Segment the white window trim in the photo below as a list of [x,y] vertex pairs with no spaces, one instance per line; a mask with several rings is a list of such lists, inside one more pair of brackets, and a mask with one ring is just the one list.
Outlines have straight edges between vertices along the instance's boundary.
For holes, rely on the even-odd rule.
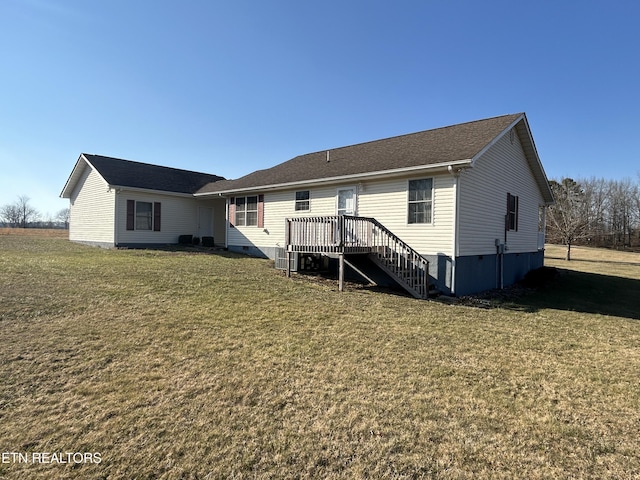
[[[154,231],[154,206],[153,202],[142,200],[135,200],[134,217],[134,231]],[[138,205],[142,203],[148,204],[151,206],[149,214],[150,214],[150,228],[138,228]]]
[[358,215],[359,205],[359,189],[357,185],[347,185],[343,186],[336,187],[335,200],[335,214],[338,215],[339,207],[338,209],[339,203],[339,190],[353,190],[354,194],[354,211],[353,215],[356,216]]
[[[435,189],[436,183],[434,177],[418,177],[414,178],[407,179],[406,184],[405,219],[405,226],[412,227],[430,225],[434,225],[434,207]],[[428,180],[430,179],[432,183],[431,192],[431,209],[430,222],[418,223],[409,223],[409,205],[410,201],[409,198],[410,186],[409,188],[410,181],[421,180]],[[410,203],[416,203],[415,201]]]
[[[235,200],[234,226],[253,227],[257,226],[259,222],[258,215],[259,210],[258,206],[259,200],[259,195],[249,195],[241,197],[236,197]],[[247,199],[255,196],[256,200],[256,210],[250,210],[247,208],[249,201],[248,203]],[[247,213],[253,213],[255,212],[256,216],[256,224],[247,224]],[[244,198],[244,209],[240,211],[238,208],[238,198]],[[240,223],[237,221],[238,217],[238,213],[244,213],[244,222]]]
[[[310,212],[311,210],[311,190],[309,189],[306,189],[302,190],[296,190],[294,193],[294,211],[295,213],[302,212]],[[306,192],[304,191],[308,192],[308,199],[306,200],[297,200],[297,193],[302,192]],[[298,209],[297,207],[299,202],[307,202],[308,204],[308,208],[306,209]]]

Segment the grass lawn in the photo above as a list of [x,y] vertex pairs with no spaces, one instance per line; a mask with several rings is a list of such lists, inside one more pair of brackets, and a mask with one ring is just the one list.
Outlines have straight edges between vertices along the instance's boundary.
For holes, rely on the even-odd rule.
[[[0,455],[0,478],[17,479],[339,478],[534,479],[564,478],[623,479],[640,478],[640,255],[574,248],[572,263],[561,260],[562,248],[550,246],[548,263],[562,272],[545,290],[483,308],[428,301],[352,288],[340,295],[335,283],[287,279],[267,261],[228,254],[213,255],[179,251],[105,250],[77,245],[55,237],[0,235]],[[65,453],[93,453],[100,463],[77,463]],[[51,463],[54,453],[70,463]]]

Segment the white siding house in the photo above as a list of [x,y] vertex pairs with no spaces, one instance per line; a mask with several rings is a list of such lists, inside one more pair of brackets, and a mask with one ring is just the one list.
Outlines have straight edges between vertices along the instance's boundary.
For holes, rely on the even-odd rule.
[[115,221],[115,191],[109,190],[107,184],[97,171],[89,168],[83,170],[77,182],[69,194],[70,204],[70,217],[75,220],[69,224],[69,240],[81,242],[87,239],[97,244],[106,245],[113,245],[115,241],[115,231],[114,227]]
[[[539,214],[553,199],[525,115],[513,114],[300,156],[271,168],[253,173],[239,179],[208,184],[195,195],[201,199],[216,194],[228,198],[227,248],[249,254],[274,258],[278,248],[296,252],[318,252],[322,250],[313,238],[309,246],[288,244],[286,233],[292,220],[302,218],[306,229],[311,221],[320,225],[335,220],[327,218],[342,215],[370,218],[380,225],[428,261],[430,281],[441,291],[449,294],[462,295],[510,284],[522,278],[529,270],[542,266],[543,260]],[[413,204],[420,204],[418,209],[424,213],[412,220],[416,208]],[[298,199],[303,198],[304,209],[297,208]],[[422,185],[418,193],[412,192],[412,186]],[[348,200],[339,202],[346,189]],[[236,215],[236,205],[243,211]]]
[[223,179],[213,175],[88,154],[81,154],[60,196],[70,199],[70,213],[69,238],[73,241],[104,247],[128,247],[176,244],[182,234],[194,237],[213,237],[216,244],[225,245],[225,199],[198,199],[193,195],[201,186]]
[[87,154],[81,154],[60,196],[71,199],[70,240],[105,246],[139,246],[177,243],[180,235],[213,236],[216,243],[235,251],[274,259],[284,251],[288,257],[303,254],[338,256],[341,266],[347,255],[369,258],[375,265],[417,297],[426,298],[428,283],[446,294],[462,295],[509,285],[543,264],[544,232],[544,209],[554,201],[525,114],[517,113],[302,155],[273,167],[257,171],[233,181],[212,175]]

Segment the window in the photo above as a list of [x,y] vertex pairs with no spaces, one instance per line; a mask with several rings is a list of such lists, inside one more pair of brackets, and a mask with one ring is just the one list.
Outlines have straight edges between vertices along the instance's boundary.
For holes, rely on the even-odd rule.
[[295,211],[306,211],[310,210],[310,194],[309,190],[304,190],[306,191],[301,191],[295,192]]
[[409,180],[408,212],[408,224],[427,223],[431,223],[432,219],[432,203],[433,179],[422,179],[418,180]]
[[152,208],[152,204],[149,202],[136,202],[136,217],[135,230],[151,230],[153,221]]
[[146,202],[131,200],[127,200],[126,223],[126,230],[136,230],[161,231],[161,202]]
[[518,214],[519,200],[518,196],[511,195],[510,193],[507,193],[507,207],[506,226],[506,230],[518,231]]
[[235,202],[235,225],[242,226],[258,226],[258,196],[249,196],[247,197],[236,197]]

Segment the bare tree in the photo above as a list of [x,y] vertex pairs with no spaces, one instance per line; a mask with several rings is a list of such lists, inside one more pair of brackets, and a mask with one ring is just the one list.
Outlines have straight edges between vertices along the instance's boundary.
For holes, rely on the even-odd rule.
[[61,210],[57,213],[55,219],[59,222],[64,224],[64,228],[67,229],[69,228],[70,212],[70,208],[66,208]]
[[6,205],[0,209],[0,213],[7,223],[8,223],[13,227],[19,227],[26,228],[31,222],[36,221],[39,217],[39,212],[29,204],[29,197],[23,195],[18,197],[18,200],[12,204]]
[[632,233],[635,225],[634,204],[634,199],[637,188],[628,177],[622,180],[610,180],[609,185],[608,225],[611,237],[612,246],[616,248],[630,246]]
[[566,260],[571,260],[571,247],[577,240],[587,236],[589,223],[587,214],[588,206],[583,188],[571,178],[564,178],[559,182],[555,180],[550,180],[550,186],[554,195],[555,200],[555,204],[549,208],[547,217],[550,237],[567,246]]
[[606,222],[607,212],[607,205],[609,193],[609,186],[607,180],[600,178],[591,177],[590,179],[577,181],[583,188],[586,205],[586,211],[588,227],[588,233],[587,242],[592,245],[597,246],[602,246],[605,241],[607,230]]
[[24,195],[18,196],[17,206],[20,212],[20,221],[22,228],[27,228],[30,222],[36,221],[40,215],[38,211],[29,204],[30,198]]
[[0,217],[5,223],[14,228],[20,225],[20,214],[19,210],[15,204],[8,204],[0,207]]

